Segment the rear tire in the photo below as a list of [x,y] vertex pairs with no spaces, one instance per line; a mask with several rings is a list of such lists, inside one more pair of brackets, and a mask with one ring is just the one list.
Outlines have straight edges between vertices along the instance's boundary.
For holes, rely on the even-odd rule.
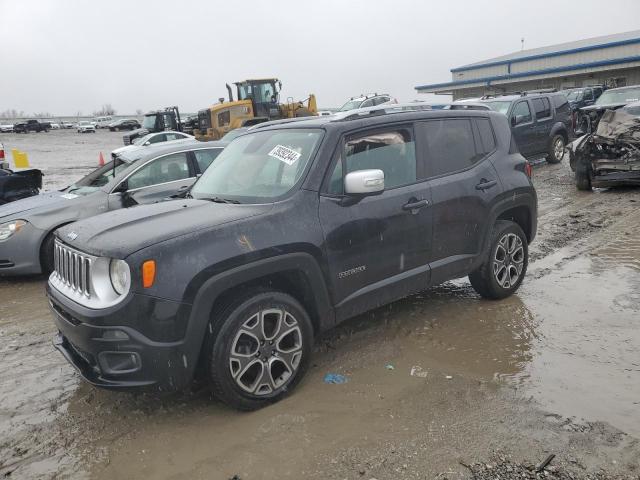
[[552,138],[547,158],[547,162],[554,164],[560,163],[564,156],[565,142],[564,136],[560,134],[556,134]]
[[575,178],[576,188],[581,191],[592,191],[591,176],[589,167],[581,164],[583,163],[579,163],[576,165]]
[[302,378],[309,364],[313,341],[313,327],[308,314],[299,302],[288,294],[271,290],[253,289],[213,311],[210,327],[204,347],[206,374],[215,396],[231,407],[246,411],[255,410],[280,400],[292,390]]
[[483,297],[489,299],[503,299],[514,293],[519,287],[526,273],[528,262],[528,244],[526,236],[519,225],[511,221],[499,220],[494,226],[492,233],[488,252],[482,265],[468,276],[473,288]]

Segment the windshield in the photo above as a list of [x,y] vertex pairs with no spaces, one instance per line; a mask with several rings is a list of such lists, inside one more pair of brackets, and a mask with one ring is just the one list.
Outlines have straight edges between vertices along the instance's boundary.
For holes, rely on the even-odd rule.
[[116,159],[95,170],[64,190],[67,193],[72,193],[78,195],[86,195],[95,192],[114,178],[114,176],[118,174],[132,164],[124,162],[120,159]]
[[230,142],[231,141],[237,137],[247,132],[248,128],[246,127],[242,127],[232,130],[224,135],[221,139],[222,140],[226,142]]
[[640,87],[636,88],[632,88],[621,90],[608,90],[603,93],[596,102],[595,105],[620,104],[625,104],[633,102],[640,100]]
[[575,90],[568,93],[567,96],[568,101],[573,102],[581,100],[583,95],[583,90]]
[[491,109],[495,111],[503,114],[506,115],[512,102],[510,101],[489,101],[485,102]]
[[149,115],[144,117],[142,125],[142,128],[145,128],[151,130],[151,129],[155,129],[156,120],[156,116],[154,115]]
[[339,110],[340,111],[347,111],[359,108],[362,102],[362,100],[351,100],[353,101],[349,101],[342,106]]
[[281,197],[291,191],[301,177],[311,157],[322,137],[322,131],[317,129],[285,129],[252,133],[238,138],[226,147],[193,187],[191,194],[194,198],[231,200],[243,203],[261,203]]

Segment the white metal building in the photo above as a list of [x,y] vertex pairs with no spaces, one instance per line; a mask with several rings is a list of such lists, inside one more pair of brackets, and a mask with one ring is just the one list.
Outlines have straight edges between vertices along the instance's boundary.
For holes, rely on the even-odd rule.
[[560,89],[597,84],[606,84],[611,87],[640,84],[640,30],[594,38],[522,51],[451,69],[452,81],[438,84],[415,86],[418,93],[452,94],[454,99],[477,97],[487,94],[494,94],[544,88],[553,88]]

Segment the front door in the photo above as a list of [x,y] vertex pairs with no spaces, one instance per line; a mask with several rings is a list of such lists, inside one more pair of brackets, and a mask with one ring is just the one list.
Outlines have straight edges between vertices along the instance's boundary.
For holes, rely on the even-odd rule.
[[545,97],[531,99],[531,103],[535,114],[535,130],[536,134],[534,138],[534,146],[533,150],[535,154],[547,153],[549,150],[549,144],[554,121],[552,114],[552,110],[549,98]]
[[195,170],[189,158],[189,152],[181,152],[161,156],[147,163],[134,172],[124,181],[125,191],[110,194],[109,203],[109,210],[129,207],[140,204],[156,203],[187,189],[195,182],[196,178]]
[[[431,245],[431,226],[430,191],[419,162],[412,125],[403,125],[398,127],[362,132],[346,137],[332,168],[332,173],[321,197],[319,215],[325,238],[325,245],[334,292],[338,320],[345,318],[411,293],[426,288],[429,279],[428,258]],[[381,169],[385,175],[385,189],[381,194],[358,198],[344,195],[344,174],[365,169]]]
[[536,135],[535,126],[533,121],[533,117],[528,100],[519,100],[514,106],[510,115],[510,119],[512,132],[519,150],[523,156],[528,157],[536,153]]

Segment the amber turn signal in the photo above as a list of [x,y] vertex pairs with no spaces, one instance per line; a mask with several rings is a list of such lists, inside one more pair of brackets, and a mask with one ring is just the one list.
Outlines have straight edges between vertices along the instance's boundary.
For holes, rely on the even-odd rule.
[[149,288],[153,286],[155,280],[156,268],[156,262],[153,260],[148,260],[143,263],[142,267],[142,271],[143,287],[145,288]]

